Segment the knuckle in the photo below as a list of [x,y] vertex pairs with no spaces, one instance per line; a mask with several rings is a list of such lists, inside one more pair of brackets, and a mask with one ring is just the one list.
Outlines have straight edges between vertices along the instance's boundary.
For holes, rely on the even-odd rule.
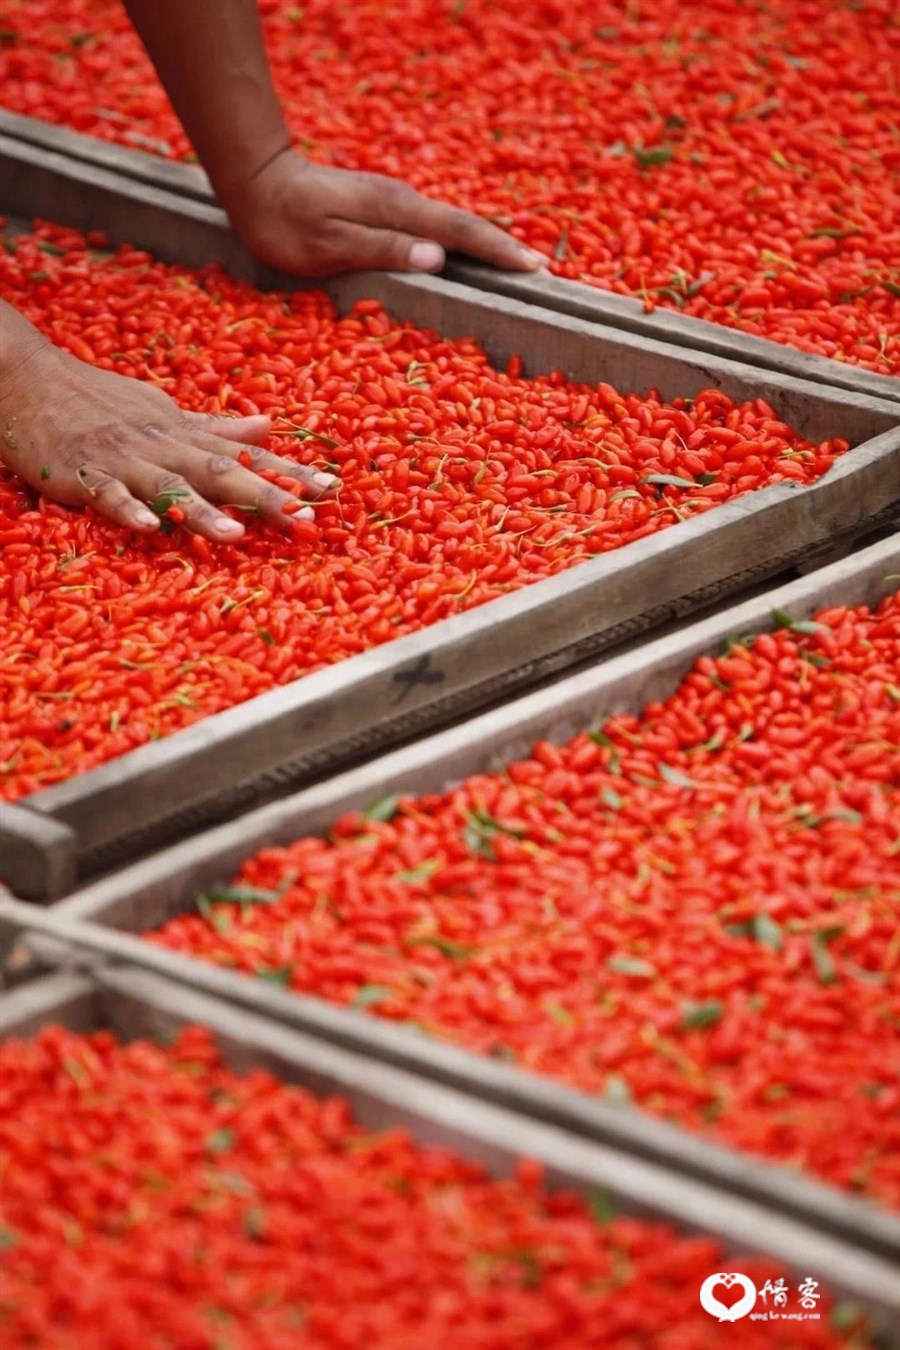
[[401,181],[389,178],[384,178],[379,181],[378,191],[382,216],[386,225],[393,226],[398,225],[405,221],[418,202],[419,194],[407,184]]
[[94,459],[101,458],[107,460],[113,458],[118,459],[120,455],[123,437],[122,428],[111,421],[104,420],[95,427],[91,429],[89,447],[84,443],[68,455],[76,460],[87,452]]
[[470,213],[456,208],[452,208],[448,218],[448,227],[454,239],[463,244],[473,242],[483,236],[486,224]]
[[123,505],[131,501],[131,494],[122,482],[106,475],[104,481],[97,486],[97,494],[103,498],[106,503],[112,506]]
[[331,220],[323,223],[321,230],[315,235],[308,238],[304,241],[305,248],[308,255],[314,262],[328,262],[341,251],[344,231],[343,223],[335,220]]
[[206,463],[206,468],[211,475],[218,477],[233,472],[235,468],[235,459],[225,454],[219,453],[213,453],[208,456]]
[[131,504],[132,500],[131,493],[122,481],[100,466],[88,463],[79,465],[75,471],[75,478],[92,503],[103,508],[106,512],[116,514]]
[[384,232],[383,251],[384,262],[390,267],[403,268],[407,265],[410,247],[410,237],[396,230],[388,230]]
[[383,190],[390,201],[400,207],[412,204],[418,199],[419,194],[407,183],[401,180],[387,177],[382,180]]
[[[284,471],[288,475],[307,485],[317,486],[323,475],[323,470],[305,465],[291,463]],[[337,481],[330,472],[325,472],[324,476],[333,481]]]
[[207,412],[199,412],[190,415],[187,425],[187,429],[192,438],[208,444],[211,437],[219,438],[223,420],[221,416]]
[[105,470],[90,463],[84,462],[76,466],[75,475],[79,482],[93,492],[100,491],[113,481],[111,475]]
[[271,467],[280,475],[303,482],[315,477],[317,470],[289,459],[278,457]]
[[220,520],[220,513],[211,505],[203,499],[198,499],[197,503],[188,510],[187,516],[193,529],[202,531],[209,530]]
[[259,476],[268,470],[278,473],[290,474],[292,465],[282,467],[281,461],[264,451],[260,451],[251,456],[249,463],[242,467],[244,472],[253,476],[255,486],[259,485]]
[[141,424],[139,429],[142,436],[152,439],[157,438],[164,434],[164,430],[159,423],[151,421],[146,421]]
[[300,270],[302,274],[311,277],[327,277],[344,269],[346,265],[345,249],[335,244],[327,247],[317,245],[306,250],[304,254]]
[[174,472],[164,471],[156,477],[155,488],[158,493],[167,493],[176,492],[189,493],[190,489],[188,484],[182,476]]
[[348,180],[350,184],[357,193],[365,193],[378,196],[383,196],[385,186],[395,181],[386,176],[378,173],[365,171],[354,171],[352,178]]

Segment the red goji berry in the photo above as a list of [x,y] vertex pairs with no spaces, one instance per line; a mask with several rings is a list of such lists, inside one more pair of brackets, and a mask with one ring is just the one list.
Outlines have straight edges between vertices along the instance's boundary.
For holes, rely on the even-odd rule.
[[[506,219],[514,233],[552,257],[552,271],[643,300],[646,311],[664,306],[889,375],[900,370],[900,301],[894,276],[897,153],[890,129],[898,114],[891,5],[885,0],[821,8],[812,26],[805,0],[779,0],[763,14],[735,0],[693,0],[688,26],[679,0],[623,11],[619,0],[575,0],[564,6],[542,0],[519,0],[515,26],[491,0],[466,0],[464,17],[444,0],[420,0],[413,23],[400,5],[358,0],[336,22],[330,0],[309,0],[300,23],[292,4],[267,3],[262,15],[273,74],[294,132],[336,165],[397,175],[460,206]],[[6,19],[0,61],[7,107],[104,138],[179,159],[193,153],[123,11],[106,6],[100,26],[91,0],[19,0]],[[246,376],[245,391],[266,399],[266,371]],[[215,393],[218,367],[197,374],[197,388]],[[366,301],[359,317],[375,325],[378,307]],[[454,118],[434,116],[453,99]],[[103,108],[95,95],[98,72],[103,78]],[[222,374],[239,364],[223,353]],[[545,59],[551,29],[555,56]]]
[[[761,1289],[781,1273],[770,1261],[725,1253],[713,1238],[681,1235],[668,1224],[614,1214],[598,1194],[594,1212],[575,1194],[548,1190],[540,1164],[522,1158],[513,1175],[492,1180],[474,1163],[444,1148],[420,1146],[399,1128],[373,1133],[357,1126],[343,1098],[321,1099],[259,1071],[242,1077],[224,1067],[208,1032],[188,1026],[168,1049],[140,1040],[121,1045],[106,1031],[83,1036],[58,1028],[0,1047],[5,1110],[0,1117],[0,1216],[4,1263],[3,1330],[7,1350],[46,1345],[89,1345],[95,1350],[146,1350],[149,1318],[159,1345],[210,1347],[226,1335],[241,1347],[368,1346],[373,1350],[522,1346],[524,1333],[535,1350],[608,1350],[611,1334],[649,1346],[674,1325],[683,1345],[711,1346],[718,1330],[698,1301],[700,1285],[725,1265],[735,1265]],[[754,1323],[747,1319],[729,1327],[729,1344],[740,1350],[837,1350],[851,1333],[861,1344],[868,1332],[861,1316],[838,1332],[830,1323],[827,1293],[816,1305],[822,1321]],[[399,1286],[414,1286],[414,1297],[398,1297]]]
[[637,1105],[739,1148],[797,1167],[900,1208],[900,1114],[879,1104],[894,1101],[897,1080],[898,958],[900,723],[900,592],[875,610],[831,608],[799,628],[784,627],[718,659],[702,656],[671,698],[558,746],[545,740],[503,774],[478,774],[446,793],[393,799],[338,821],[329,836],[266,849],[242,865],[235,884],[283,893],[276,903],[251,907],[224,932],[226,905],[177,918],[146,938],[252,974],[264,966],[287,966],[290,987],[341,1004],[363,1001],[372,1014],[417,1025],[476,1051],[499,1054],[592,1093],[629,1094]]
[[[278,403],[274,447],[342,476],[339,497],[317,504],[315,522],[293,516],[292,539],[277,538],[249,512],[250,529],[239,547],[214,546],[198,537],[136,539],[94,517],[34,497],[6,472],[0,473],[0,533],[13,564],[0,584],[6,696],[0,758],[0,796],[12,800],[69,777],[244,699],[667,527],[751,488],[784,479],[785,465],[811,483],[848,447],[838,440],[814,446],[793,433],[760,399],[739,405],[715,390],[671,402],[568,381],[560,372],[524,379],[517,359],[500,375],[473,341],[448,341],[391,320],[372,302],[339,319],[322,293],[262,294],[212,268],[199,273],[154,263],[144,252],[121,247],[111,259],[90,258],[81,235],[44,224],[0,253],[0,287],[65,348],[89,326],[101,367],[135,373],[133,352],[145,353],[144,377],[161,379],[187,408],[258,412],[263,386]],[[62,679],[68,714],[36,736],[26,730]],[[735,444],[757,446],[734,479],[725,472]],[[693,484],[699,463],[717,481],[680,488],[659,480],[660,472]],[[390,410],[368,402],[358,391],[367,384],[390,392]],[[80,643],[88,672],[75,684],[70,640]],[[289,613],[277,622],[269,614],[275,595],[289,599]],[[399,568],[404,558],[424,573]],[[268,474],[296,490],[292,478]]]

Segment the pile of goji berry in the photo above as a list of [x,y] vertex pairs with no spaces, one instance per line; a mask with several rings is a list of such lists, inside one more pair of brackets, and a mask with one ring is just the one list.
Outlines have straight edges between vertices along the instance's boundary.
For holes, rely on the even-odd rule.
[[7,800],[27,795],[271,688],[641,538],[758,486],[788,480],[803,484],[818,478],[848,446],[843,440],[811,445],[789,430],[763,401],[738,405],[716,390],[666,405],[659,397],[567,382],[560,374],[524,379],[517,357],[499,374],[474,341],[449,341],[389,320],[371,301],[339,319],[324,294],[263,294],[213,271],[195,274],[126,249],[111,258],[92,256],[80,235],[47,227],[0,252],[0,290],[62,347],[103,367],[157,382],[187,407],[273,413],[278,418],[273,447],[341,473],[338,499],[317,506],[316,521],[296,521],[290,539],[255,521],[238,546],[214,545],[181,534],[139,538],[90,514],[40,499],[7,471],[0,471],[0,541],[6,566],[0,581],[0,614],[4,643],[0,792]]
[[[300,6],[266,0],[262,5],[270,60],[298,148],[316,161],[395,174],[423,191],[485,214],[552,257],[555,272],[889,375],[900,370],[900,291],[896,123],[900,109],[896,79],[900,32],[891,0],[691,0],[391,0],[312,0]],[[138,148],[184,159],[190,149],[118,0],[8,0],[3,16],[3,98],[8,107]]]
[[[123,1046],[106,1032],[83,1036],[51,1027],[29,1042],[9,1041],[0,1050],[0,1206],[4,1280],[0,1304],[0,1330],[6,1350],[53,1346],[55,1350],[187,1350],[360,1350],[610,1350],[638,1345],[657,1350],[714,1350],[722,1329],[699,1305],[699,1287],[712,1273],[735,1264],[711,1238],[679,1236],[668,1225],[613,1216],[602,1193],[590,1207],[575,1195],[546,1192],[538,1165],[522,1161],[513,1178],[491,1181],[478,1167],[447,1151],[418,1146],[398,1128],[373,1135],[356,1126],[341,1098],[322,1100],[257,1070],[241,1078],[223,1066],[210,1036],[203,1028],[186,1028],[169,1050],[142,1040]],[[732,1324],[728,1340],[741,1350],[818,1350],[863,1343],[860,1316],[846,1303],[831,1308],[813,1281],[808,1286],[821,1320]],[[761,1291],[784,1277],[756,1258],[736,1259]]]
[[264,850],[243,866],[233,886],[212,889],[192,912],[147,935],[151,941],[388,1018],[707,1133],[714,1138],[900,1206],[900,928],[900,594],[876,610],[837,608],[699,660],[672,698],[557,746],[544,741],[504,772],[478,775],[442,795],[392,798],[337,822],[331,835]]

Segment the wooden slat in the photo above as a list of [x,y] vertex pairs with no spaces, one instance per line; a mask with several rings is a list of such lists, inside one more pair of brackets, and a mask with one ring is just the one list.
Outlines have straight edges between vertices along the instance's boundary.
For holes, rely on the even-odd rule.
[[[641,301],[600,288],[558,278],[547,272],[530,275],[504,272],[459,257],[450,258],[445,277],[478,289],[610,327],[801,379],[865,393],[881,398],[900,400],[900,379],[790,347],[730,327],[660,308],[647,315]],[[25,143],[113,171],[126,178],[210,205],[215,199],[207,177],[200,167],[176,162],[21,115],[4,112],[2,124],[7,135]]]
[[349,1102],[356,1120],[369,1129],[404,1128],[420,1143],[441,1145],[487,1168],[493,1175],[510,1175],[519,1157],[535,1158],[545,1165],[549,1187],[579,1192],[589,1199],[600,1187],[619,1209],[648,1218],[664,1218],[687,1230],[714,1235],[733,1250],[779,1260],[800,1277],[814,1274],[836,1293],[858,1300],[872,1315],[883,1337],[890,1337],[900,1321],[900,1291],[892,1262],[856,1245],[853,1233],[824,1232],[759,1203],[678,1173],[673,1167],[643,1159],[627,1149],[580,1138],[447,1087],[434,1084],[224,1004],[195,991],[128,967],[118,970],[98,970],[89,980],[62,974],[11,994],[0,1013],[2,1035],[30,1035],[47,1022],[63,1023],[78,1031],[104,1027],[127,1039],[167,1035],[185,1023],[209,1027],[228,1066],[240,1074],[259,1067],[321,1095],[339,1094]]
[[657,1161],[668,1160],[682,1171],[781,1208],[832,1231],[851,1216],[860,1242],[883,1252],[900,1238],[898,1221],[853,1198],[694,1137],[639,1111],[628,1111],[505,1064],[479,1057],[365,1014],[340,1007],[160,949],[132,937],[193,909],[196,895],[232,875],[242,860],[264,847],[276,847],[308,834],[328,833],[337,818],[392,793],[441,793],[471,774],[491,771],[526,755],[536,738],[564,739],[605,717],[667,698],[699,655],[720,651],[730,634],[764,631],[775,626],[774,608],[803,619],[822,606],[873,603],[897,586],[900,573],[900,540],[895,538],[839,564],[572,677],[559,684],[332,780],[260,809],[92,885],[52,909],[52,921],[80,926],[43,928],[94,953],[96,959],[126,959],[178,978],[365,1054],[423,1074],[583,1136],[623,1146]]
[[[626,391],[657,388],[665,399],[720,387],[737,401],[763,397],[801,434],[816,440],[842,435],[856,447],[808,490],[785,484],[761,490],[646,539],[262,696],[29,798],[26,806],[76,830],[79,867],[94,872],[416,734],[428,731],[704,606],[708,607],[804,560],[821,548],[850,547],[855,539],[900,510],[900,404],[791,378],[532,307],[433,277],[369,273],[332,282],[331,294],[342,311],[364,295],[375,295],[395,317],[452,337],[476,337],[499,366],[517,352],[533,374],[561,368],[570,378],[595,383],[600,377]],[[22,194],[43,213],[87,229],[96,228],[198,265],[218,259],[238,274],[260,278],[258,266],[240,249],[219,209],[38,146],[15,140],[14,153],[0,168],[0,200],[23,210]]]

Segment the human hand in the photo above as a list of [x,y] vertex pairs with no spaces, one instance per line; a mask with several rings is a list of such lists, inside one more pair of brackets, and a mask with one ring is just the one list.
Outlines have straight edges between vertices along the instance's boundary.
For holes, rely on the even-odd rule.
[[235,228],[249,250],[262,261],[282,271],[305,277],[329,276],[352,270],[384,270],[435,272],[443,267],[448,249],[461,252],[505,270],[533,272],[550,261],[480,217],[423,196],[401,181],[384,176],[313,165],[285,148],[238,190],[225,197],[224,203]]
[[[312,517],[311,507],[296,510],[296,498],[257,475],[266,469],[304,484],[312,496],[321,496],[337,485],[337,479],[260,448],[271,427],[265,416],[233,418],[184,411],[157,386],[87,365],[46,342],[31,340],[23,360],[6,360],[0,408],[0,459],[37,490],[67,505],[91,505],[98,513],[123,526],[148,534],[158,529],[167,506],[179,507],[185,527],[213,541],[234,542],[244,534],[244,527],[214,504],[250,506],[264,519],[290,535],[294,522]],[[289,503],[294,514],[283,513]]]

